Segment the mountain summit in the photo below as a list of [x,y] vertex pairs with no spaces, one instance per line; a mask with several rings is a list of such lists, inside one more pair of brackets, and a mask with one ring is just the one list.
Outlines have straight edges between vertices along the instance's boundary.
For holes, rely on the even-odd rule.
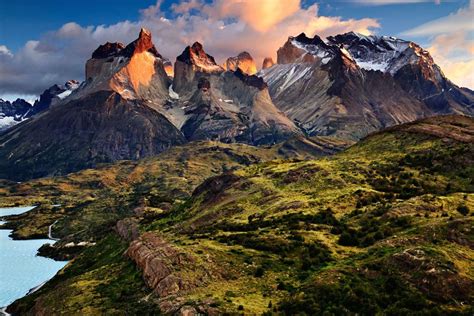
[[454,113],[470,115],[474,114],[474,93],[467,89],[460,89],[445,77],[428,52],[415,43],[391,37],[381,36],[364,36],[352,32],[328,38],[324,40],[317,36],[310,38],[303,33],[295,37],[289,37],[287,42],[278,50],[277,64],[263,70],[259,73],[269,85],[270,93],[275,104],[293,120],[299,122],[301,127],[310,135],[330,135],[357,140],[371,132],[385,127],[410,121],[431,115]]
[[165,60],[158,52],[152,41],[152,37],[150,32],[142,28],[137,39],[126,46],[121,43],[107,43],[98,47],[92,54],[92,58],[87,61],[86,66],[86,83],[80,94],[76,97],[81,97],[94,92],[101,91],[114,91],[118,93],[123,97],[127,99],[150,99],[158,102],[166,98],[168,94],[169,79],[164,67]]

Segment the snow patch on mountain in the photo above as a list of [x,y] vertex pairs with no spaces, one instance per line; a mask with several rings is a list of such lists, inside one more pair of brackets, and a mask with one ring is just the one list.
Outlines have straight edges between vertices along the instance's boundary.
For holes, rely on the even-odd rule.
[[14,116],[5,116],[2,114],[0,114],[0,131],[8,128],[19,123],[19,121],[16,121]]
[[313,44],[308,44],[302,43],[295,39],[292,39],[292,44],[296,47],[305,51],[309,54],[316,57],[320,58],[322,63],[325,64],[329,62],[329,60],[331,60],[334,55],[331,51],[325,49],[317,45]]
[[169,96],[173,99],[179,99],[179,94],[176,93],[173,89],[173,85],[170,85],[169,88]]

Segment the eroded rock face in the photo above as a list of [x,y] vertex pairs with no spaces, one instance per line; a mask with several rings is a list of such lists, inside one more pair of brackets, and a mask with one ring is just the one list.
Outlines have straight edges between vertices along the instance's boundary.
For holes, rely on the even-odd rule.
[[126,218],[118,221],[115,228],[119,236],[124,240],[130,242],[134,240],[138,239],[139,235],[138,222],[138,220],[134,218]]
[[[160,298],[160,307],[161,311],[167,314],[179,312],[183,315],[195,315],[196,310],[200,310],[205,306],[195,308],[187,307],[180,297],[192,290],[198,287],[206,284],[211,280],[218,280],[221,276],[214,271],[209,269],[212,265],[203,266],[191,255],[173,246],[163,238],[153,233],[149,232],[142,235],[139,239],[132,241],[126,253],[129,258],[133,260],[142,272],[145,282]],[[209,311],[213,311],[211,307]]]
[[257,72],[257,68],[255,63],[251,55],[247,52],[242,52],[237,55],[238,56],[228,58],[224,64],[224,69],[228,70],[229,71],[235,71],[239,69],[244,73],[248,75],[253,75]]

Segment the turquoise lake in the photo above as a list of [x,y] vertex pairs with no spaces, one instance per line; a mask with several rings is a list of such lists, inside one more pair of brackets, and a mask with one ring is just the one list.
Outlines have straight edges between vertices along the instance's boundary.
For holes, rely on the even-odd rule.
[[[25,240],[17,241],[8,237],[12,230],[0,230],[0,307],[8,305],[17,299],[26,295],[29,290],[42,284],[53,277],[53,276],[68,263],[64,261],[57,261],[36,255],[38,248],[46,243],[54,244],[54,241],[49,239]],[[35,207],[16,207],[14,208],[0,208],[0,216],[19,214],[27,212]]]

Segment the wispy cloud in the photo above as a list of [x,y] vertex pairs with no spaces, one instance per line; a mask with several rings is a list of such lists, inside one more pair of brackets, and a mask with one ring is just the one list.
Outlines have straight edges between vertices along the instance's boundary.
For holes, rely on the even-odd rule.
[[160,52],[172,60],[188,45],[196,41],[203,42],[206,50],[222,62],[228,57],[245,50],[249,51],[259,63],[267,56],[275,57],[276,51],[286,40],[288,36],[305,32],[309,35],[317,34],[326,36],[351,31],[355,31],[365,34],[370,34],[374,28],[380,27],[378,21],[370,18],[360,19],[345,19],[335,16],[319,16],[318,4],[303,8],[299,0],[283,0],[279,1],[267,0],[258,1],[250,0],[215,0],[210,4],[195,0],[190,0],[173,7],[174,13],[172,18],[166,18],[160,7],[161,1],[141,11],[141,18],[137,21],[124,21],[111,25],[88,26],[84,27],[73,22],[63,25],[60,29],[45,34],[37,40],[27,42],[15,55],[0,54],[0,94],[13,93],[37,94],[47,87],[55,83],[62,83],[70,79],[82,79],[85,62],[97,46],[107,41],[127,43],[135,39],[142,25],[152,31],[154,42]]
[[402,35],[409,36],[426,36],[450,33],[457,32],[474,31],[474,0],[471,0],[469,6],[465,8],[461,8],[456,12],[444,17],[430,21],[414,28],[406,31],[402,33]]

